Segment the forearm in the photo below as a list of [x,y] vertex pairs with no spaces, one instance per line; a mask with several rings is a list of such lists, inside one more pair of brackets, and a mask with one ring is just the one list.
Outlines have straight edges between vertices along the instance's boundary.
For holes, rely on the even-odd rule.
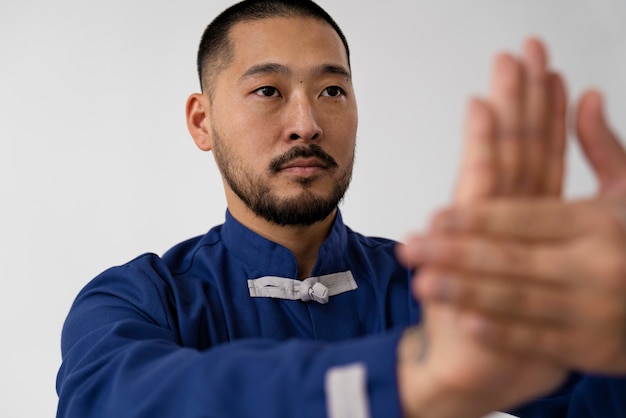
[[[116,269],[93,282],[80,294],[67,319],[63,334],[63,364],[58,377],[59,417],[171,417],[218,416],[241,417],[255,416],[273,418],[299,416],[322,417],[328,415],[334,400],[345,398],[346,403],[363,402],[372,417],[400,417],[396,386],[395,357],[400,331],[333,343],[319,342],[303,339],[280,341],[265,339],[242,339],[201,349],[182,346],[176,326],[178,320],[167,310],[167,303],[145,303],[160,300],[167,292],[158,280],[144,280],[142,275],[134,274],[132,281],[120,276],[120,270]],[[346,381],[344,371],[353,390],[341,391]],[[351,370],[364,370],[362,374],[351,375]]]
[[[400,416],[396,393],[393,352],[397,339],[389,334],[333,344],[301,340],[274,342],[266,340],[243,340],[202,351],[182,348],[164,340],[145,340],[124,344],[122,339],[108,335],[109,342],[93,345],[83,353],[83,346],[66,357],[59,385],[59,417],[124,417],[144,416],[165,417],[186,416],[273,417],[315,417],[326,416],[338,399],[349,405],[358,402],[375,417],[391,417]],[[350,377],[351,369],[365,372],[356,378]],[[339,377],[340,386],[334,385],[331,376]],[[116,327],[126,335],[132,334],[122,327]]]

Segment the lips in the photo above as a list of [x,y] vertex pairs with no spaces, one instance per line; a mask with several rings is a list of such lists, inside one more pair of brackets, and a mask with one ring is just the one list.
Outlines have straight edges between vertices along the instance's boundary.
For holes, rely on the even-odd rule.
[[328,169],[328,166],[317,158],[298,158],[287,163],[280,167],[279,172],[297,176],[303,178],[310,178],[315,176]]
[[280,167],[281,170],[289,169],[294,168],[320,168],[325,169],[329,166],[317,158],[297,158],[289,162]]
[[307,174],[319,170],[334,168],[338,167],[337,162],[317,144],[311,144],[308,146],[297,146],[291,149],[284,154],[272,160],[269,167],[271,172],[276,173],[280,171],[288,170],[293,171],[300,170]]

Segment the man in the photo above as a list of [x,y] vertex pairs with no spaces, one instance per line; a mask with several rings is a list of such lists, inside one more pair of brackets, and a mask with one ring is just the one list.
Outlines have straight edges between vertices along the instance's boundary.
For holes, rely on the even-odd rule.
[[[623,393],[624,379],[568,376],[568,369],[623,373],[617,349],[593,361],[572,350],[566,353],[528,347],[523,338],[497,339],[506,324],[514,331],[540,319],[526,302],[515,311],[493,303],[494,283],[499,294],[548,291],[560,286],[540,283],[533,287],[508,278],[543,276],[517,262],[509,266],[495,241],[514,247],[564,240],[560,235],[538,228],[520,231],[508,225],[506,213],[532,214],[549,220],[570,206],[555,199],[560,187],[565,99],[560,77],[548,69],[542,44],[529,40],[523,60],[503,54],[495,68],[492,98],[471,102],[467,128],[468,146],[456,200],[459,209],[442,212],[434,221],[431,235],[411,239],[397,254],[411,268],[423,265],[415,290],[424,302],[421,309],[410,292],[411,272],[396,261],[394,242],[360,236],[345,226],[337,206],[350,182],[358,120],[347,43],[335,21],[311,1],[246,1],[229,8],[209,25],[201,42],[198,61],[202,93],[192,95],[187,102],[187,125],[199,149],[212,152],[223,178],[228,207],[225,222],[205,235],[179,244],[162,257],[149,253],[97,277],[79,294],[66,321],[63,336],[63,363],[58,377],[59,417],[332,416],[478,417],[497,409],[508,409],[555,390],[547,399],[531,401],[517,411],[524,416],[566,416],[568,405],[572,417],[622,413],[612,395]],[[592,135],[594,146],[619,147],[604,136],[597,109],[581,104],[581,137]],[[605,341],[616,344],[612,326],[624,325],[624,312],[614,317],[595,315]],[[556,149],[549,160],[526,150],[528,135]],[[616,253],[624,242],[600,237],[583,242],[590,249],[597,244]],[[482,256],[481,250],[494,252],[483,269],[470,255]],[[551,266],[561,277],[569,272],[569,263]],[[569,231],[575,241],[589,231]],[[517,127],[528,125],[524,136]],[[615,277],[611,289],[620,288]]]

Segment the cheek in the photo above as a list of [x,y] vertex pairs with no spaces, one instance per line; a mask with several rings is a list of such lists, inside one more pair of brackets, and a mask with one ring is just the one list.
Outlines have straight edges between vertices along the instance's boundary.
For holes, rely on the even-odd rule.
[[234,150],[246,160],[257,161],[264,155],[271,151],[272,138],[276,136],[276,127],[278,124],[270,118],[258,114],[258,112],[252,112],[242,106],[229,111],[224,111],[219,116],[218,131],[223,141],[227,143],[230,149]]
[[337,149],[341,154],[343,158],[347,161],[353,158],[356,141],[357,125],[357,116],[355,111],[351,113],[343,113],[332,117],[329,121],[327,135],[333,138],[333,148]]

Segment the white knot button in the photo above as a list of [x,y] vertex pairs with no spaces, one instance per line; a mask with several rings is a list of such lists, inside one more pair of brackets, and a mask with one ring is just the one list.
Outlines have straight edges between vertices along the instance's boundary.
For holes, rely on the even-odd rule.
[[248,280],[248,288],[251,297],[264,297],[293,300],[300,300],[305,302],[314,301],[323,304],[328,303],[330,297],[354,290],[358,288],[357,284],[352,275],[351,271],[333,273],[325,275],[310,277],[303,280],[299,280],[277,276],[263,276],[256,279],[252,279]]
[[328,287],[321,283],[317,277],[312,277],[302,281],[300,284],[299,294],[302,301],[307,302],[313,300],[319,303],[324,304],[328,302],[329,298],[329,291]]

